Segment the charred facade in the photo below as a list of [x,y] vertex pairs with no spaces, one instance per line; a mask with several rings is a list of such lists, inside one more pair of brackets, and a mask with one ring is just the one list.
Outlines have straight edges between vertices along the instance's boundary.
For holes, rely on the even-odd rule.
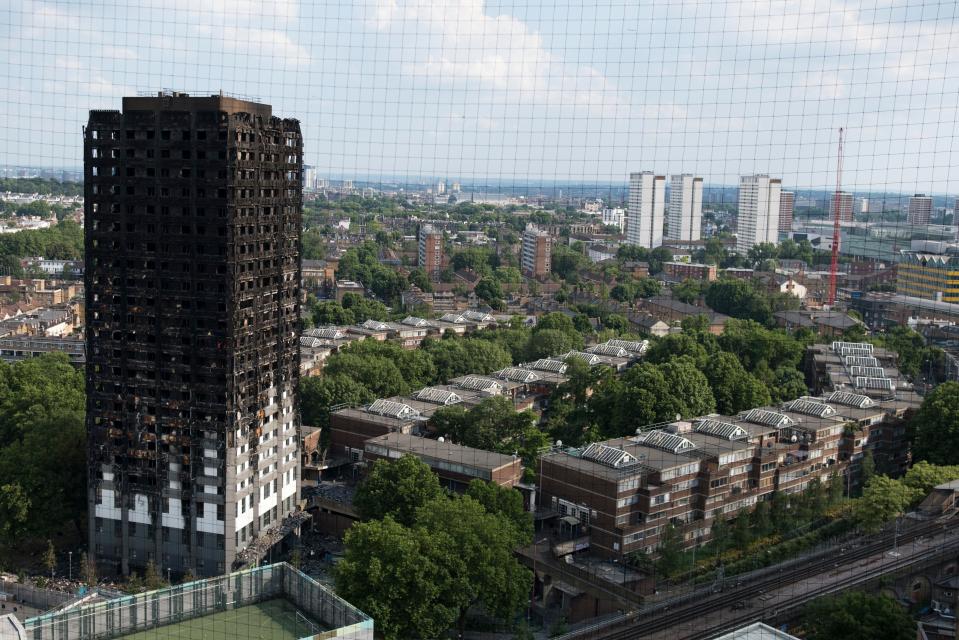
[[297,386],[300,258],[302,139],[298,120],[273,118],[271,106],[222,96],[200,97],[166,93],[153,97],[124,97],[121,111],[92,111],[84,131],[85,199],[88,475],[90,546],[102,571],[129,574],[153,562],[161,574],[217,575],[241,564],[245,549],[282,523],[297,509],[299,478]]

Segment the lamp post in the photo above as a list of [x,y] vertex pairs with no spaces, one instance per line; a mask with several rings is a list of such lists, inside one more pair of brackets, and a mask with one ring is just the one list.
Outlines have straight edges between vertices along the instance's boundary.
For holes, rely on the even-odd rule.
[[537,579],[536,568],[536,563],[538,552],[538,546],[542,543],[548,541],[547,537],[542,538],[542,539],[534,541],[532,550],[534,579],[531,591],[530,602],[527,611],[527,624],[530,624],[532,607],[535,599],[535,591]]
[[68,579],[72,581],[72,551],[68,551]]
[[171,574],[171,567],[167,567],[167,572],[168,584],[172,585]]

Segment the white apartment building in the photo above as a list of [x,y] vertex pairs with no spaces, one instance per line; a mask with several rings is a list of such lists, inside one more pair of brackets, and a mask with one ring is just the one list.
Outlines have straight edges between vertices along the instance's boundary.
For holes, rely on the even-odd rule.
[[760,243],[778,243],[778,234],[781,190],[781,181],[764,174],[757,174],[748,176],[742,176],[740,180],[738,203],[737,252],[744,254],[753,246]]
[[606,208],[602,210],[601,216],[602,222],[605,225],[618,227],[621,233],[625,229],[626,223],[626,210],[622,208]]
[[695,241],[701,238],[703,179],[690,174],[672,175],[669,202],[669,208],[666,237],[670,240],[681,241]]
[[665,201],[665,176],[659,176],[647,171],[638,173],[631,173],[630,178],[626,240],[627,244],[637,245],[647,248],[655,248],[663,245],[663,230]]
[[932,207],[932,198],[923,194],[917,194],[910,198],[908,208],[907,223],[914,225],[928,225],[931,219]]

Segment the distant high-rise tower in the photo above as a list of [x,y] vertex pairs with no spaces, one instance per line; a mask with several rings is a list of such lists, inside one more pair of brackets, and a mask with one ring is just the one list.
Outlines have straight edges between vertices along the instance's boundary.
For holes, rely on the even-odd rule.
[[907,222],[913,225],[928,225],[931,219],[932,207],[932,198],[923,194],[917,194],[910,198],[908,207]]
[[777,243],[778,239],[781,180],[770,178],[767,174],[741,176],[738,199],[737,252],[744,254],[753,246],[760,243]]
[[107,573],[141,571],[151,562],[159,571],[209,576],[227,572],[245,550],[243,561],[256,561],[284,534],[278,529],[297,508],[300,471],[296,397],[299,369],[299,312],[302,140],[299,121],[274,117],[270,106],[221,96],[199,97],[165,92],[156,97],[123,97],[123,111],[92,110],[84,132],[85,212],[86,367],[90,552]]
[[636,245],[648,248],[654,248],[662,245],[663,235],[665,184],[665,177],[656,175],[652,172],[630,173],[630,177],[626,237],[627,244]]
[[795,196],[794,192],[788,191],[781,191],[780,196],[779,218],[778,223],[778,231],[789,234],[792,230],[792,226],[794,214],[794,208]]
[[667,239],[685,242],[699,240],[701,235],[703,180],[690,174],[672,175],[669,202],[669,211],[667,225]]
[[867,215],[870,211],[869,206],[869,199],[864,197],[860,199],[859,204],[859,213],[863,215]]
[[839,211],[839,215],[840,222],[852,222],[854,219],[854,199],[853,194],[843,191],[835,193],[831,196],[829,204],[829,220],[834,220],[836,203],[838,194]]
[[548,276],[551,270],[551,238],[547,232],[539,229],[534,225],[528,224],[522,236],[522,243],[521,266],[523,275],[534,278]]
[[418,249],[418,266],[426,271],[432,279],[438,278],[442,270],[443,248],[443,232],[435,229],[432,225],[424,224],[419,228]]
[[446,190],[446,185],[445,181],[439,181],[436,186],[436,194],[439,195],[445,194]]

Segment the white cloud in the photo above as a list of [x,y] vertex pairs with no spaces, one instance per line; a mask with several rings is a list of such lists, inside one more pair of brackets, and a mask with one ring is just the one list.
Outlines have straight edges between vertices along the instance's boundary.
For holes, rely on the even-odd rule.
[[547,49],[542,37],[520,20],[507,14],[487,15],[484,0],[376,0],[367,14],[367,24],[380,32],[398,34],[407,38],[412,33],[421,46],[416,48],[417,55],[403,64],[403,71],[412,76],[441,84],[481,83],[488,89],[507,92],[511,101],[527,101],[553,107],[573,107],[583,114],[600,117],[625,117],[629,110],[628,102],[622,100],[616,87],[597,69],[588,65],[568,63]]

